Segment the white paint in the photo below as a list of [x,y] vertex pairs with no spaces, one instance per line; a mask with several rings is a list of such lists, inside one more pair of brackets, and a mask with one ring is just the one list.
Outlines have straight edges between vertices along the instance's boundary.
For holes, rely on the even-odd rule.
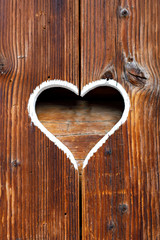
[[[77,95],[78,95],[78,90],[77,86],[74,85],[65,81],[57,80],[50,80],[46,82],[43,82],[40,86],[36,87],[36,88],[30,96],[28,106],[28,111],[32,121],[36,127],[37,126],[52,142],[54,142],[57,147],[64,151],[64,152],[73,164],[76,170],[77,169],[78,171],[78,166],[76,161],[73,155],[69,149],[59,140],[45,128],[42,124],[38,119],[35,108],[36,102],[39,95],[48,88],[59,87],[65,88],[73,92]],[[130,105],[130,103],[128,95],[124,88],[117,82],[113,80],[108,80],[102,79],[104,80],[98,80],[87,85],[82,89],[81,94],[81,98],[85,95],[90,91],[98,87],[105,86],[114,88],[118,90],[122,96],[124,100],[124,111],[121,118],[113,128],[95,145],[88,154],[86,158],[83,163],[83,169],[87,165],[89,160],[93,155],[106,141],[127,119],[129,111]]]
[[83,169],[87,165],[89,160],[93,155],[107,140],[127,119],[129,111],[130,106],[130,102],[129,97],[127,93],[123,87],[117,82],[113,80],[108,80],[102,79],[104,80],[99,80],[91,83],[87,85],[82,89],[81,94],[82,97],[90,91],[98,87],[105,86],[114,88],[118,90],[122,96],[124,100],[124,110],[121,118],[107,134],[94,146],[88,154],[83,163]]
[[47,89],[57,87],[65,88],[73,92],[77,95],[78,95],[78,88],[74,85],[65,81],[57,80],[50,80],[48,81],[43,83],[37,87],[35,89],[31,95],[30,96],[28,104],[28,111],[32,121],[36,127],[37,126],[52,142],[54,142],[56,146],[60,149],[64,151],[64,152],[73,164],[76,170],[77,169],[78,171],[78,166],[76,161],[73,155],[69,149],[59,140],[43,126],[43,125],[38,119],[35,108],[36,102],[38,97],[41,93]]

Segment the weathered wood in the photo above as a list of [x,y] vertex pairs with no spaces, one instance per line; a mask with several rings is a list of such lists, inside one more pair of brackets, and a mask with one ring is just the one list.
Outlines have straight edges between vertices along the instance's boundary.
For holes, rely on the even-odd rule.
[[[0,239],[79,239],[79,222],[83,224],[83,239],[160,239],[160,226],[159,175],[160,171],[159,128],[160,123],[159,116],[159,87],[160,23],[160,5],[158,0],[113,1],[97,0],[82,0],[80,12],[81,18],[79,22],[79,2],[75,0],[58,1],[2,0],[0,8],[0,124],[1,131],[0,138],[0,150],[1,154],[0,163]],[[80,209],[83,213],[83,222],[79,214],[79,192],[78,173],[64,154],[35,127],[28,116],[27,106],[29,97],[35,87],[48,79],[62,79],[79,85],[79,74],[81,78],[81,88],[90,82],[102,78],[112,78],[121,83],[128,93],[131,101],[131,107],[127,122],[115,132],[90,160],[83,172],[83,205]],[[79,44],[79,24],[81,24],[81,41]]]
[[160,239],[160,191],[159,186],[160,182],[159,178],[160,170],[160,147],[159,143],[160,129],[160,94],[159,90],[160,78],[159,67],[160,63],[159,59],[160,51],[160,14],[159,16],[160,5],[158,0],[114,1],[97,0],[89,1],[82,0],[81,7],[81,66],[82,86],[101,77],[113,76],[114,79],[121,83],[128,93],[130,98],[131,104],[130,112],[126,123],[119,128],[97,152],[89,161],[88,165],[84,169],[82,178],[83,184],[82,196],[83,200],[83,235],[82,239],[152,239]]
[[0,130],[0,187],[0,239],[4,240],[9,239],[79,239],[79,192],[78,173],[70,162],[63,153],[51,142],[32,124],[28,114],[27,106],[29,97],[35,87],[48,79],[60,79],[69,81],[77,85],[79,84],[79,48],[78,37],[79,39],[78,19],[79,9],[77,1],[52,1],[48,0],[44,1],[22,0],[2,0],[0,3]]

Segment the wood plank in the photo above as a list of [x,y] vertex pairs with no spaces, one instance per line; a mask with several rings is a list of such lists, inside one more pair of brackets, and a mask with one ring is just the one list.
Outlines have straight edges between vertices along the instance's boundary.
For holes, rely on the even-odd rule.
[[67,90],[63,90],[57,89],[47,90],[39,96],[36,106],[36,110],[38,118],[44,126],[64,144],[68,147],[74,156],[76,160],[81,160],[83,164],[83,162],[89,152],[100,139],[118,122],[122,115],[124,106],[124,102],[120,94],[116,90],[112,90],[113,96],[108,97],[106,92],[110,92],[110,88],[106,87],[102,87],[92,91],[84,97],[82,98],[78,96]]
[[78,20],[79,9],[77,1],[52,1],[48,0],[44,1],[20,0],[6,0],[1,2],[0,9],[0,127],[1,131],[0,138],[0,153],[1,151],[0,163],[0,239],[79,239],[79,186],[78,173],[70,162],[63,153],[51,142],[32,124],[28,114],[27,106],[29,97],[35,87],[48,79],[59,79],[66,80],[77,85],[79,84],[79,45],[78,41],[79,37]]
[[160,94],[159,90],[160,78],[159,67],[160,63],[159,59],[160,49],[160,17],[159,13],[160,7],[159,1],[142,0],[114,1],[97,0],[89,1],[82,0],[81,9],[81,66],[82,86],[92,81],[111,76],[123,86],[128,93],[131,102],[131,106],[127,122],[119,128],[97,152],[89,161],[83,172],[82,176],[83,188],[82,193],[83,203],[82,207],[83,211],[83,239],[160,239],[160,207],[159,196],[160,152],[159,138],[160,134]]

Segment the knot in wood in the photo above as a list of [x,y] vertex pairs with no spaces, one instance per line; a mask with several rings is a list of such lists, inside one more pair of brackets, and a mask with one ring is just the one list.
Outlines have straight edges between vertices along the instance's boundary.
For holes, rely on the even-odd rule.
[[111,231],[113,231],[115,228],[115,223],[112,221],[111,221],[108,226],[108,230]]
[[113,75],[111,71],[107,71],[102,75],[101,79],[105,79],[110,80],[108,79],[113,79]]
[[134,57],[129,57],[126,61],[125,59],[124,69],[124,73],[125,79],[133,85],[137,87],[144,87],[149,77],[149,74],[146,69],[136,62],[133,58]]
[[104,151],[105,156],[110,155],[112,154],[112,150],[110,149],[105,149],[105,153]]
[[120,204],[119,206],[119,210],[121,214],[122,215],[128,211],[128,205],[126,204]]
[[129,16],[129,10],[125,8],[120,8],[120,14],[119,12],[120,17],[125,17]]
[[113,65],[109,66],[105,67],[105,68],[102,73],[100,77],[102,79],[106,79],[107,80],[112,79],[116,79],[117,78],[115,69]]
[[17,160],[15,160],[11,162],[12,167],[17,167],[19,164]]
[[1,75],[5,74],[10,71],[11,67],[12,69],[12,65],[10,61],[11,60],[6,59],[6,57],[1,54],[0,55],[0,73]]

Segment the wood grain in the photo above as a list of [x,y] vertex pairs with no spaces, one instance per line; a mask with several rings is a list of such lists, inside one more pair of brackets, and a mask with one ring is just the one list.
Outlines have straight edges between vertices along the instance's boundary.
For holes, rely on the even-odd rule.
[[77,1],[58,1],[6,0],[2,0],[0,4],[0,130],[0,196],[0,239],[5,240],[27,239],[25,240],[38,239],[79,239],[79,192],[78,173],[70,162],[62,152],[51,142],[32,124],[28,114],[27,106],[29,97],[35,87],[48,79],[60,79],[69,81],[77,85],[79,84],[79,48],[78,37],[79,39],[78,19],[79,9]]
[[[0,6],[0,152],[0,239],[80,239],[79,221],[83,226],[83,234],[82,239],[156,239],[160,239],[160,203],[159,199],[160,150],[159,128],[160,124],[160,94],[159,90],[160,80],[160,23],[160,7],[159,0],[118,0],[110,1],[100,0],[81,1],[71,0],[47,1],[15,0],[2,0]],[[90,82],[101,78],[112,78],[121,83],[128,93],[130,98],[131,104],[130,112],[126,123],[115,132],[90,160],[83,172],[83,205],[79,207],[79,188],[78,173],[64,154],[35,127],[28,116],[27,106],[29,97],[35,87],[48,79],[58,79],[65,80],[82,87]],[[83,217],[81,221],[81,211],[83,211]],[[79,37],[79,24],[81,33]]]
[[65,90],[58,88],[47,90],[41,94],[38,98],[36,106],[36,112],[39,120],[45,127],[48,130],[60,140],[64,144],[68,147],[78,162],[79,165],[82,165],[84,160],[89,152],[102,137],[118,122],[122,115],[124,108],[124,102],[121,96],[117,91],[110,88],[104,87],[100,87],[94,90],[93,90],[84,97],[77,96],[73,93],[68,90]]
[[159,187],[160,183],[159,177],[160,171],[160,106],[159,93],[160,75],[159,69],[160,63],[160,17],[159,13],[160,7],[159,1],[144,0],[112,1],[97,0],[89,1],[82,0],[81,7],[81,66],[82,86],[89,82],[97,80],[100,76],[108,78],[109,75],[122,84],[129,95],[131,103],[130,112],[126,123],[116,131],[100,149],[93,156],[84,170],[82,176],[83,186],[82,195],[83,203],[82,207],[83,211],[83,235],[82,239],[144,239],[160,239],[160,191]]

